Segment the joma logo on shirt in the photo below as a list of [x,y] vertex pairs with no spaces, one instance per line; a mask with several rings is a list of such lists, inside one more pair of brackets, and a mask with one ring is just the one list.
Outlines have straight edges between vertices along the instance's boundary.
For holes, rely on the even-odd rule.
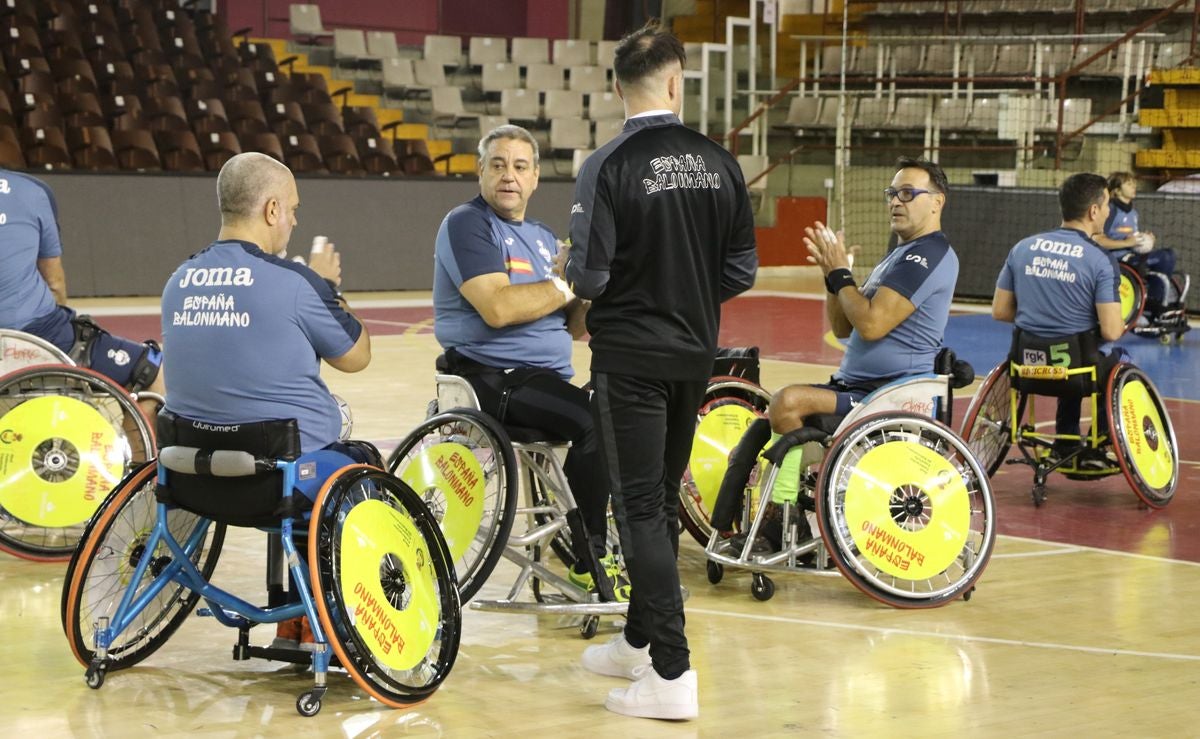
[[1058,242],[1043,238],[1039,238],[1029,247],[1033,251],[1041,251],[1063,256],[1078,258],[1083,256],[1084,252],[1084,246],[1067,242]]
[[231,268],[188,268],[179,282],[179,287],[184,288],[191,286],[202,287],[249,286],[253,284],[252,270],[248,266],[235,269]]

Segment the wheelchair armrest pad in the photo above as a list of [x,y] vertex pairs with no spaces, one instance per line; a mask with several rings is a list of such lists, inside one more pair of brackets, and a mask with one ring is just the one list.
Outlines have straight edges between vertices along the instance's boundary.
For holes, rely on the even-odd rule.
[[805,426],[781,436],[777,442],[763,452],[762,456],[776,466],[781,465],[784,458],[789,451],[795,447],[811,441],[821,441],[827,438],[828,434],[822,429]]
[[272,460],[259,460],[253,455],[246,452],[230,450],[204,450],[193,447],[177,446],[169,446],[161,449],[158,459],[159,463],[171,471],[194,475],[208,475],[222,477],[237,477],[250,476],[275,468]]

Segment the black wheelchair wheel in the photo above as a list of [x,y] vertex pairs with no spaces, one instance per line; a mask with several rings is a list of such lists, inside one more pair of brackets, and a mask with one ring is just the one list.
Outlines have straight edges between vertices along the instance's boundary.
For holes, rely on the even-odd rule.
[[1134,328],[1144,309],[1146,297],[1146,289],[1144,281],[1136,268],[1126,262],[1118,262],[1119,272],[1119,295],[1122,317],[1126,330]]
[[887,412],[869,416],[849,426],[835,439],[821,471],[816,506],[820,530],[831,558],[845,577],[870,597],[897,608],[924,608],[940,606],[971,591],[990,559],[995,539],[995,507],[987,476],[966,444],[955,433],[937,421],[915,414]]
[[[102,503],[72,558],[64,584],[62,615],[64,631],[76,660],[87,667],[94,656],[95,634],[98,619],[111,617],[132,583],[132,578],[158,514],[155,492],[157,465],[149,462],[128,476]],[[169,582],[148,603],[132,622],[110,645],[105,668],[110,671],[127,668],[150,656],[176,631],[198,602],[199,594],[177,583]],[[207,580],[215,568],[225,536],[225,527],[182,509],[168,510],[168,527]],[[135,584],[135,594],[145,593],[172,556],[164,543],[159,545],[141,581]]]
[[989,373],[968,408],[961,430],[961,435],[989,477],[994,474],[1002,463],[1011,445],[1011,432],[1010,383],[1008,362],[1004,361]]
[[309,530],[309,556],[311,584],[321,625],[339,661],[363,690],[384,704],[394,707],[411,705],[430,696],[447,677],[457,656],[461,627],[461,607],[450,553],[434,515],[409,486],[382,470],[361,464],[343,468],[329,478],[317,497]]
[[1119,363],[1110,373],[1106,386],[1108,424],[1118,464],[1135,494],[1151,508],[1163,508],[1173,500],[1179,478],[1179,455],[1174,430],[1161,396],[1152,382],[1139,368],[1127,363]]
[[726,470],[729,453],[741,438],[749,424],[766,413],[771,394],[754,383],[735,377],[718,377],[710,381],[705,393],[705,401],[698,411],[695,437],[680,489],[680,520],[682,525],[700,545],[706,546],[711,538],[711,512]]
[[150,458],[154,444],[150,425],[128,392],[107,378],[86,368],[52,365],[25,368],[0,377],[0,442],[12,461],[0,485],[0,549],[23,558],[41,561],[65,561],[76,547],[86,524],[106,495],[133,466]]
[[468,602],[488,578],[501,556],[512,528],[519,484],[518,469],[510,440],[503,428],[487,415],[475,410],[459,409],[438,414],[426,420],[411,432],[390,455],[387,464],[389,471],[401,479],[421,497],[441,526],[452,556],[462,602]]

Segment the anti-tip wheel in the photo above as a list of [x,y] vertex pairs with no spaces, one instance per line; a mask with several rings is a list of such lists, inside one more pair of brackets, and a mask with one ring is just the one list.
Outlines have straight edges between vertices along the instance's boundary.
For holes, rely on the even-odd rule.
[[768,577],[760,573],[756,573],[753,577],[751,592],[755,600],[764,601],[770,600],[773,596],[775,591],[775,586],[772,580]]
[[580,633],[582,638],[590,640],[596,636],[598,630],[599,618],[596,616],[587,616],[584,620],[580,627]]
[[715,585],[721,582],[723,578],[723,567],[720,563],[709,561],[706,566],[707,579],[710,583]]

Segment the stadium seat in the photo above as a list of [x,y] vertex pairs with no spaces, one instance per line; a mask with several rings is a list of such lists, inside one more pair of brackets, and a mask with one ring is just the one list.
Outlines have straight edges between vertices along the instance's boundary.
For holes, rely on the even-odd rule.
[[802,97],[796,96],[791,99],[786,119],[782,127],[794,130],[798,136],[803,134],[805,129],[817,126],[820,120],[821,104],[821,99],[817,97]]
[[62,129],[54,127],[43,127],[31,128],[27,127],[21,131],[21,142],[25,158],[30,169],[58,170],[71,168],[72,162]]
[[620,119],[604,119],[595,121],[594,144],[598,148],[607,143],[621,133],[624,127],[624,120]]
[[559,151],[581,149],[588,149],[592,148],[591,122],[585,119],[577,118],[555,118],[550,120],[550,150]]
[[163,166],[166,171],[181,172],[200,172],[205,171],[205,163],[194,134],[189,130],[161,130],[154,133],[154,137]]
[[356,139],[358,150],[359,160],[363,169],[367,174],[382,175],[402,174],[397,163],[393,149],[389,140],[380,136],[368,136]]
[[143,119],[150,130],[154,131],[177,130],[190,130],[187,116],[180,97],[156,97],[150,96],[143,101]]
[[553,89],[564,89],[563,68],[555,64],[541,63],[535,63],[527,66],[525,82],[524,87],[529,90],[542,91]]
[[518,65],[502,62],[486,62],[481,65],[481,88],[483,92],[499,92],[506,89],[512,89],[520,87],[520,77]]
[[333,173],[357,176],[363,175],[364,171],[360,161],[357,145],[352,137],[344,133],[318,136],[318,143],[327,168]]
[[291,35],[311,45],[318,43],[320,39],[329,38],[333,34],[323,27],[319,6],[315,4],[290,4],[289,9],[289,31]]
[[185,111],[195,133],[200,137],[210,133],[231,131],[231,127],[225,105],[220,99],[216,98],[189,99],[185,104]]
[[382,90],[385,95],[397,95],[402,97],[417,89],[412,60],[401,58],[387,58],[382,65]]
[[569,90],[591,93],[608,91],[610,88],[605,68],[597,66],[578,66],[568,68]]
[[518,65],[527,67],[534,64],[545,64],[549,62],[549,43],[547,38],[536,38],[514,37],[512,41],[511,62]]
[[344,67],[352,67],[359,66],[370,60],[363,31],[358,29],[340,29],[333,30],[333,54],[335,66]]
[[425,36],[423,58],[427,61],[436,62],[444,66],[457,67],[462,66],[462,38],[457,36],[429,34]]
[[284,163],[284,156],[283,149],[278,136],[270,132],[258,132],[243,135],[239,138],[244,152],[258,152],[266,154],[279,161]]
[[226,115],[232,130],[241,138],[251,135],[269,133],[271,129],[261,103],[256,100],[250,101],[238,100],[228,102],[225,106]]
[[512,120],[527,121],[537,121],[540,117],[540,106],[537,92],[533,90],[520,89],[501,90],[500,114]]
[[307,126],[308,132],[318,136],[324,136],[344,133],[344,125],[340,108],[332,102],[324,103],[305,103],[301,106]]
[[583,118],[583,93],[572,90],[553,90],[546,90],[543,104],[544,118]]
[[210,171],[219,171],[224,164],[235,155],[242,153],[242,149],[239,139],[234,133],[228,131],[224,132],[212,132],[197,138],[206,168]]
[[320,173],[325,172],[324,161],[317,140],[311,133],[300,133],[281,136],[280,140],[283,147],[285,162],[290,169],[297,173]]
[[493,37],[484,37],[474,36],[469,40],[468,59],[469,66],[480,67],[491,64],[505,63],[509,61],[505,38]]
[[594,92],[588,95],[588,117],[593,120],[624,119],[624,103],[615,92],[606,91],[604,92]]
[[70,127],[67,132],[67,140],[75,168],[92,171],[111,171],[119,169],[119,165],[108,130],[102,126]]
[[964,97],[943,97],[938,103],[936,121],[942,130],[952,131],[966,129],[971,110],[970,102]]
[[[608,70],[612,68],[614,61],[617,41],[608,41],[602,40],[597,42],[594,48],[595,54],[593,63]],[[692,53],[688,52],[689,64],[692,59]]]
[[427,60],[423,59],[413,61],[413,70],[415,81],[413,88],[427,91],[433,88],[447,86],[443,63],[437,60]]
[[553,62],[565,68],[592,65],[592,50],[590,41],[577,39],[555,39],[553,43]]
[[382,31],[374,30],[366,32],[366,44],[367,54],[369,58],[382,61],[399,57],[400,53],[393,31]]
[[478,114],[467,111],[464,107],[459,87],[434,87],[431,92],[432,110],[432,116],[435,123],[455,127],[468,120],[473,121],[478,118]]
[[150,131],[143,129],[130,129],[126,130],[114,130],[111,135],[114,150],[121,168],[130,171],[157,171],[161,169],[161,163],[156,144]]
[[342,108],[343,123],[345,132],[357,140],[368,137],[379,137],[381,132],[375,107],[369,106],[349,106]]

